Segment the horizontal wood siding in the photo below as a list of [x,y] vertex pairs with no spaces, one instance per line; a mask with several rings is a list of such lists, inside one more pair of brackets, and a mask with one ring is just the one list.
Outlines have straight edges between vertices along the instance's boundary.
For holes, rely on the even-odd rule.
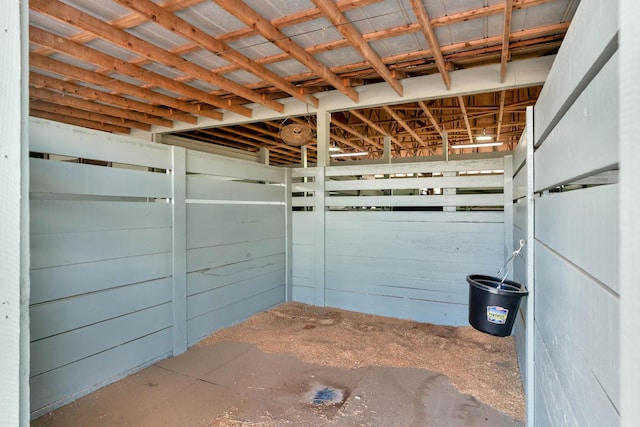
[[364,312],[447,325],[466,325],[468,313],[468,286],[465,279],[468,274],[494,274],[503,262],[504,229],[502,212],[484,213],[450,212],[327,212],[326,237],[326,305]]
[[186,201],[186,289],[187,341],[189,346],[218,329],[244,320],[257,312],[285,301],[285,249],[286,245],[285,214],[285,174],[282,169],[199,153],[187,152]]
[[36,417],[163,358],[180,351],[218,329],[285,301],[285,170],[141,141],[34,119],[31,129],[31,151],[50,155],[49,159],[31,158],[31,375],[31,416]]
[[30,128],[31,150],[76,158],[141,166],[136,170],[31,158],[31,281],[30,320],[31,346],[31,410],[34,417],[79,397],[171,353],[171,209],[165,198],[171,197],[171,178],[166,173],[150,172],[148,168],[166,168],[171,164],[169,147],[159,148],[152,144],[34,119]]
[[292,246],[293,250],[292,281],[292,300],[315,305],[314,291],[315,287],[315,271],[314,269],[315,239],[313,223],[314,217],[314,212],[292,212],[293,232],[293,242]]
[[[619,319],[620,301],[618,267],[619,224],[619,188],[614,180],[588,180],[605,170],[616,170],[618,166],[618,117],[619,71],[617,2],[588,1],[581,3],[535,108],[536,115],[535,190],[540,193],[535,202],[535,362],[535,409],[536,425],[620,425]],[[579,179],[581,183],[592,182],[603,184],[595,187],[563,186]]]

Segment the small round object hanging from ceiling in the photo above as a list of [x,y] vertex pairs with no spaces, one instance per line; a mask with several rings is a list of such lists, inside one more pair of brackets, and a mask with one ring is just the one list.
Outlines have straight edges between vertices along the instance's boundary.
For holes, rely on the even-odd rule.
[[284,126],[280,131],[280,135],[284,142],[289,145],[296,146],[301,146],[307,144],[313,140],[313,132],[310,126],[302,124],[295,123]]

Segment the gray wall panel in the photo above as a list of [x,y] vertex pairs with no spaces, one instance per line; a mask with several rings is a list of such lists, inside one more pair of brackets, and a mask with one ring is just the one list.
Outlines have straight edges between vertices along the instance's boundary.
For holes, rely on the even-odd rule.
[[34,376],[97,354],[129,342],[138,338],[170,327],[172,322],[171,303],[166,303],[142,310],[134,312],[102,322],[93,324],[30,343],[32,353],[30,374]]
[[255,294],[248,298],[222,307],[217,310],[209,312],[201,316],[189,320],[188,325],[189,341],[189,345],[194,344],[218,329],[238,323],[245,320],[253,314],[270,308],[282,303],[284,301],[285,287],[282,285],[260,294]]
[[[163,253],[76,264],[36,269],[31,271],[31,294],[30,303],[34,304],[117,287],[171,276],[170,252]],[[87,280],[88,276],[92,280]]]
[[35,269],[103,260],[169,252],[171,248],[171,227],[156,229],[118,230],[90,232],[43,234],[31,236],[32,254],[32,261],[31,268]]
[[171,301],[171,282],[170,278],[166,278],[139,284],[130,285],[104,291],[87,294],[81,297],[69,298],[33,305],[30,310],[32,340],[36,340],[109,319]]
[[[62,194],[141,197],[150,197],[165,198],[171,196],[171,177],[166,174],[105,167],[83,164],[70,163],[33,158],[30,159],[31,173],[30,191],[34,193],[58,193]],[[137,185],[130,185],[133,181]]]
[[169,328],[127,343],[59,368],[31,378],[31,407],[33,416],[43,415],[53,408],[74,400],[120,378],[128,373],[144,367],[157,360],[167,357],[171,350],[171,329]]

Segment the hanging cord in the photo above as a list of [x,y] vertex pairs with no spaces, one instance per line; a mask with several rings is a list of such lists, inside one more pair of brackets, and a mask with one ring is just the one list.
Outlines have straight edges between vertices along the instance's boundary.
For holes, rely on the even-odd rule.
[[[499,278],[500,274],[505,268],[508,264],[518,256],[519,256],[524,260],[521,254],[522,250],[526,244],[526,242],[524,239],[520,239],[519,243],[520,245],[518,249],[514,251],[510,257],[507,260],[503,266],[495,276]],[[510,265],[501,281],[500,280],[500,285],[502,285],[509,274],[515,262]]]

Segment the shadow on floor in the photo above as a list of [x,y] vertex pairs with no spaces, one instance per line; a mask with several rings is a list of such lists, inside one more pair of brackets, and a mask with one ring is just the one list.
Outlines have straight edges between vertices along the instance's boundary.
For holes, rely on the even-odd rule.
[[[353,369],[340,369],[305,363],[286,353],[265,353],[249,343],[223,342],[214,345],[193,347],[182,355],[164,360],[122,380],[101,389],[32,422],[32,426],[42,427],[105,426],[265,426],[423,426],[444,427],[467,426],[523,426],[520,422],[478,401],[472,396],[459,393],[444,375],[424,369],[410,368],[368,367]],[[337,403],[320,403],[318,398],[331,396]]]

